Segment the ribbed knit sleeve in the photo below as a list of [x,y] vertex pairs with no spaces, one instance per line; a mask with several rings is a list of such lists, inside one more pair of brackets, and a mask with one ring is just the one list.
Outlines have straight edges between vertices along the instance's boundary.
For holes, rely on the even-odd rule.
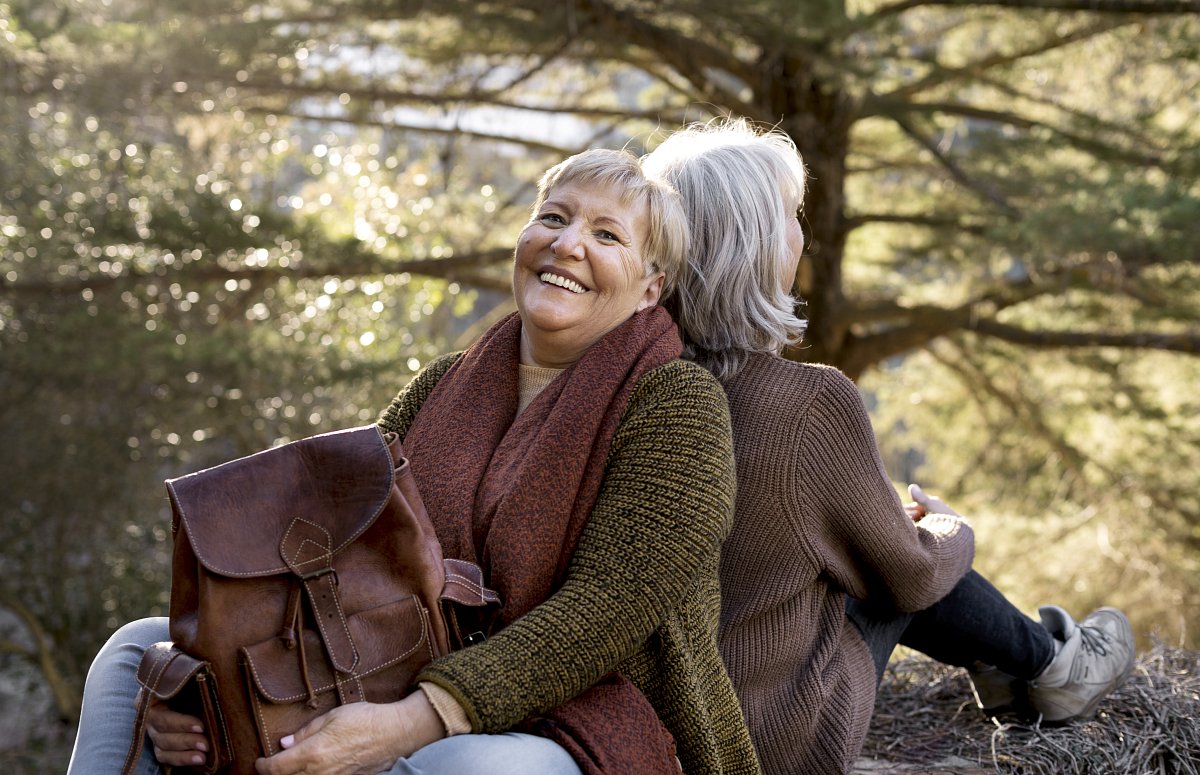
[[890,599],[900,611],[920,611],[943,597],[971,567],[974,543],[972,530],[962,518],[944,515],[929,516],[918,526],[908,517],[884,469],[866,408],[855,385],[837,370],[825,369],[820,391],[814,398],[807,418],[805,456],[796,463],[804,469],[808,486],[793,491],[800,513],[819,516],[807,521],[814,530],[811,544],[832,577],[849,595],[860,598]]
[[593,511],[573,556],[563,586],[552,597],[484,643],[439,658],[418,677],[447,689],[463,705],[476,732],[501,732],[534,713],[545,712],[584,690],[637,650],[684,597],[704,568],[712,568],[730,524],[734,478],[728,411],[721,388],[704,370],[677,360],[646,374],[637,384],[613,441],[604,480]]

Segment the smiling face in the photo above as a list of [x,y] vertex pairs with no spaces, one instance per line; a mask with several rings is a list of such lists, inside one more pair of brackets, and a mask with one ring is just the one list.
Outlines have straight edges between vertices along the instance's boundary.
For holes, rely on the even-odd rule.
[[642,196],[623,203],[618,187],[571,182],[553,187],[519,237],[514,260],[513,289],[522,324],[521,361],[528,365],[563,368],[575,362],[589,347],[636,312],[657,304],[665,277],[659,270],[648,275],[642,254],[648,233],[648,208]]

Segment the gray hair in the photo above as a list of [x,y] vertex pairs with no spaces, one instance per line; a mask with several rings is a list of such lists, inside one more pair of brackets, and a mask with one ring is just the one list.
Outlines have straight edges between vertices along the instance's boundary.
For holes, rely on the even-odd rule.
[[689,242],[688,223],[679,194],[665,181],[646,177],[638,158],[625,150],[593,149],[569,157],[545,172],[538,184],[538,194],[532,209],[534,217],[555,186],[572,183],[616,188],[620,192],[622,204],[628,205],[640,197],[648,206],[648,231],[642,257],[647,276],[658,270],[664,273],[663,296],[669,294],[678,282],[684,269]]
[[691,229],[691,247],[686,270],[667,305],[675,316],[685,342],[686,354],[724,380],[738,373],[750,352],[776,353],[801,340],[807,324],[795,314],[796,300],[785,287],[791,279],[782,276],[792,259],[786,239],[787,220],[803,202],[806,178],[803,164],[792,139],[779,130],[759,131],[746,120],[725,119],[686,127],[671,135],[642,161],[647,175],[663,179],[680,193]]

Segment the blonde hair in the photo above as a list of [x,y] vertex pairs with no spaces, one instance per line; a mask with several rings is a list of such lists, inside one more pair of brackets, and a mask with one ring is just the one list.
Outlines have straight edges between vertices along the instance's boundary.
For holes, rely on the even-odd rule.
[[646,176],[637,157],[624,150],[593,149],[572,156],[547,170],[539,181],[537,196],[531,211],[535,216],[553,188],[569,183],[610,187],[620,190],[622,204],[628,205],[641,197],[648,207],[648,231],[642,254],[647,276],[661,270],[664,274],[663,296],[669,294],[677,283],[684,268],[689,241],[688,222],[679,196],[670,185],[661,180],[652,180]]
[[796,300],[789,292],[790,279],[782,276],[794,260],[786,238],[787,221],[802,203],[807,175],[792,138],[777,130],[760,131],[744,119],[726,119],[689,126],[674,133],[641,161],[647,175],[664,180],[681,195],[691,231],[691,247],[684,275],[665,304],[674,314],[685,341],[686,354],[724,380],[738,373],[749,352],[777,352],[801,340],[807,323],[795,315]]

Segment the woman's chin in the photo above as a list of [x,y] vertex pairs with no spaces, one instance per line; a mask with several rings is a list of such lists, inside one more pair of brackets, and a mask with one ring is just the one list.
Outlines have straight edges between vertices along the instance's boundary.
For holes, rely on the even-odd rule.
[[527,303],[521,311],[522,325],[548,333],[556,333],[568,330],[587,319],[580,305],[574,303],[569,299],[548,302],[538,301],[531,304]]

